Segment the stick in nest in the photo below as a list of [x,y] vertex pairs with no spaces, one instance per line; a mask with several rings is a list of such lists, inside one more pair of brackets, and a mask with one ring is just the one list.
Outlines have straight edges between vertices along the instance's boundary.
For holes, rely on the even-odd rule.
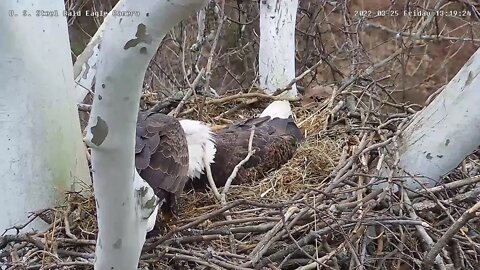
[[431,269],[434,262],[443,248],[444,248],[453,237],[468,221],[477,216],[480,209],[480,202],[478,202],[465,212],[462,215],[456,222],[451,225],[448,229],[432,247],[425,257],[422,263],[422,269]]
[[280,230],[284,225],[285,221],[286,221],[299,209],[294,205],[290,207],[289,207],[284,216],[282,220],[278,221],[276,225],[267,233],[266,233],[251,252],[249,256],[253,265],[257,264],[270,246],[274,243],[272,241],[274,237]]
[[246,157],[235,166],[231,174],[227,180],[221,195],[222,195],[222,200],[224,200],[233,180],[236,176],[241,166],[243,166],[250,158],[255,152],[253,148],[253,139],[255,131],[255,126],[252,126],[252,127],[249,140],[248,149],[248,153]]
[[192,221],[184,225],[171,230],[166,234],[160,238],[149,245],[144,247],[142,252],[149,252],[157,246],[161,244],[172,237],[175,233],[180,232],[198,225],[207,220],[211,218],[219,215],[228,211],[233,208],[237,206],[246,204],[248,205],[260,207],[277,208],[284,207],[284,204],[268,204],[258,203],[253,201],[249,201],[244,199],[234,201],[228,205],[226,205],[220,209],[211,212],[198,217]]
[[208,182],[217,200],[221,201],[221,197],[222,198],[217,188],[212,174],[210,165],[206,158],[205,154],[203,160],[206,172],[206,177],[207,175]]
[[205,72],[205,70],[206,69],[202,68],[194,80],[192,84],[189,83],[187,79],[187,81],[189,85],[189,89],[180,102],[175,109],[171,112],[169,113],[174,117],[178,117],[179,113],[181,112],[182,108],[186,102],[194,92],[196,90],[195,89],[201,80]]
[[[426,231],[425,227],[429,227],[428,222],[423,225],[425,226],[417,225],[415,227],[419,235],[428,246],[433,246],[434,244],[433,240],[428,234]],[[404,190],[403,192],[404,206],[408,213],[411,218],[415,220],[420,220],[412,206],[411,207],[412,203],[406,191]],[[435,260],[435,264],[441,269],[446,269],[445,263],[443,259],[440,255],[431,253],[427,255],[433,256],[432,259],[432,265]],[[422,266],[426,265],[422,262]],[[421,268],[424,269],[426,268]]]
[[[241,166],[246,163],[255,152],[253,148],[253,139],[255,131],[255,126],[252,126],[248,145],[248,152],[247,156],[236,165],[233,170],[231,174],[228,178],[223,189],[222,193],[220,197],[220,201],[222,205],[226,205],[227,204],[226,199],[226,195],[230,187],[233,180],[236,176]],[[233,234],[229,234],[229,239],[231,250],[232,253],[236,253],[235,240],[235,238]],[[226,211],[226,220],[231,221],[232,219],[231,214],[230,216],[230,211]],[[214,186],[216,188],[212,178],[213,187]],[[210,183],[210,178],[209,181]],[[232,226],[227,226],[230,227]]]

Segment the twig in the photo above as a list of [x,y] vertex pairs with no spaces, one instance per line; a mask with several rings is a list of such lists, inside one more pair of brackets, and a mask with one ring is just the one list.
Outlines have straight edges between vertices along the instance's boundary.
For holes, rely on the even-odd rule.
[[213,177],[210,164],[208,161],[206,156],[204,154],[203,161],[204,165],[208,182],[211,189],[216,199],[221,202],[222,201],[222,197],[219,192]]
[[194,91],[205,73],[205,68],[202,68],[195,79],[191,85],[189,82],[189,89],[180,102],[172,113],[173,117],[177,117],[185,103],[188,98],[190,98],[190,97]]
[[[255,152],[255,151],[256,150],[252,149],[254,133],[255,131],[255,126],[252,126],[248,146],[248,152],[247,156],[236,165],[233,170],[231,174],[226,181],[226,182],[222,191],[220,199],[222,205],[226,205],[226,194],[227,194],[233,180],[236,176],[241,166],[246,163]],[[235,239],[233,234],[230,234],[229,237],[230,244],[232,253],[236,253],[235,250],[236,250],[235,245]],[[232,219],[231,215],[230,214],[228,210],[226,213],[226,217],[227,221],[231,221]],[[213,185],[216,189],[214,182],[213,181]]]
[[[410,200],[406,191],[403,191],[403,198],[405,202],[404,206],[407,211],[412,219],[414,219],[419,220],[419,219],[412,206],[411,207],[412,204]],[[434,243],[431,237],[429,236],[424,227],[429,227],[427,223],[427,226],[418,226],[420,225],[415,226],[419,234],[424,241],[429,247],[433,246]],[[441,270],[446,270],[446,267],[444,262],[442,258],[437,253],[434,257],[435,263]]]
[[71,206],[72,205],[68,204],[66,212],[64,216],[64,220],[65,232],[67,236],[73,239],[79,239],[74,235],[73,235],[70,229],[69,215],[71,211]]
[[[272,238],[277,234],[284,224],[284,220],[280,220],[267,234],[265,234],[250,254],[249,257],[251,257],[251,261],[253,265],[257,264],[257,263],[265,253],[269,247],[273,244]],[[298,208],[295,206],[291,206],[286,212],[283,218],[286,221],[292,216],[295,211],[298,211]]]
[[468,185],[473,184],[480,182],[480,176],[475,176],[473,177],[468,178],[460,180],[459,180],[431,188],[430,188],[426,190],[422,189],[418,191],[419,193],[424,194],[432,193],[436,193],[447,190],[457,188]]
[[168,252],[166,254],[168,258],[168,256],[170,251],[174,252],[176,253],[171,255],[177,255],[181,254],[189,256],[196,258],[207,258],[209,259],[207,259],[209,263],[214,263],[214,264],[227,269],[249,270],[251,270],[251,268],[245,268],[239,267],[230,263],[216,259],[217,258],[208,258],[210,256],[199,252],[191,251],[170,247],[161,246]]
[[145,246],[143,250],[144,252],[148,252],[157,246],[161,244],[171,237],[176,233],[194,227],[211,218],[219,215],[231,209],[240,205],[244,205],[259,206],[271,208],[279,208],[284,206],[286,204],[269,204],[269,205],[258,203],[243,199],[239,199],[241,200],[236,200],[225,206],[219,209],[212,212],[199,217],[196,219],[182,226],[176,228],[170,231],[165,235],[148,246]]
[[219,39],[221,30],[223,26],[223,24],[226,18],[224,15],[224,10],[222,6],[220,13],[221,12],[219,24],[218,24],[214,39],[212,45],[209,57],[206,65],[206,69],[205,72],[206,76],[204,92],[206,93],[209,91],[210,87],[210,82],[212,71],[211,73],[213,60],[215,54],[215,50]]
[[294,84],[301,80],[302,79],[307,75],[316,69],[319,65],[323,63],[325,61],[322,59],[319,61],[299,75],[293,79],[282,89],[277,90],[273,95],[274,96],[279,96],[284,92],[292,88]]
[[232,108],[228,110],[223,112],[214,118],[216,120],[220,120],[224,117],[232,114],[240,109],[241,109],[247,106],[255,103],[259,101],[258,100],[257,98],[252,98],[254,99],[245,100],[243,101],[239,104]]
[[238,94],[222,97],[224,98],[213,99],[206,102],[206,104],[219,104],[223,103],[237,99],[246,98],[259,98],[275,100],[280,100],[297,101],[301,99],[298,97],[287,97],[271,96],[266,94],[260,93],[238,93]]
[[74,267],[89,266],[93,266],[93,262],[91,262],[85,261],[87,262],[81,261],[76,261],[72,262],[58,262],[51,264],[47,265],[41,264],[34,265],[26,267],[27,270],[42,269],[46,269],[44,270],[51,269],[64,269],[64,267]]
[[477,216],[480,215],[479,211],[480,209],[480,202],[477,202],[476,204],[462,214],[462,216],[454,223],[448,229],[432,247],[425,257],[422,263],[422,269],[426,270],[428,269],[432,269],[433,262],[436,261],[440,252],[447,244],[453,237],[468,221]]
[[255,152],[255,149],[253,149],[253,141],[255,130],[255,126],[252,126],[248,144],[248,152],[247,156],[236,165],[233,170],[231,174],[228,178],[224,186],[221,196],[222,196],[222,200],[225,200],[226,195],[228,192],[230,187],[233,180],[236,176],[240,168],[241,167],[246,163]]
[[222,270],[222,267],[219,266],[210,262],[204,260],[198,257],[188,255],[178,254],[171,254],[167,253],[162,255],[167,258],[169,258],[175,260],[182,260],[194,262],[208,267],[211,269]]
[[184,97],[183,91],[178,91],[173,95],[165,99],[160,101],[147,111],[150,113],[150,112],[153,113],[159,112],[171,105],[173,103],[179,101]]
[[427,106],[437,97],[439,93],[443,91],[445,87],[445,85],[441,87],[431,94],[429,95],[425,102],[426,107]]
[[[5,246],[10,242],[27,242],[32,244],[36,247],[41,250],[45,250],[46,248],[45,244],[42,242],[41,238],[35,236],[31,236],[27,234],[22,234],[24,235],[6,235],[1,237],[0,240],[0,248]],[[78,257],[88,259],[92,259],[94,256],[94,254],[77,252],[68,250],[58,249],[56,251],[57,254],[67,256]]]

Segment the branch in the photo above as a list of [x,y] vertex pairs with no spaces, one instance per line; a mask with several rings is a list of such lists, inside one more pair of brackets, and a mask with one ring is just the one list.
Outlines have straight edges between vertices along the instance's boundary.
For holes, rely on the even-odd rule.
[[440,252],[448,243],[459,230],[464,226],[465,226],[468,221],[480,215],[480,202],[477,202],[476,204],[462,214],[462,216],[454,223],[448,229],[433,246],[427,254],[424,259],[422,263],[422,269],[426,270],[428,269],[432,269],[433,262],[436,261]]
[[426,189],[421,189],[417,191],[417,192],[421,194],[436,193],[447,190],[462,187],[462,186],[474,184],[480,182],[480,176],[475,176],[473,177],[472,177],[444,184],[431,188],[424,190]]
[[284,92],[290,90],[293,86],[295,84],[302,79],[307,75],[312,72],[315,71],[318,66],[324,62],[322,58],[321,60],[320,60],[312,66],[306,70],[301,74],[293,79],[282,89],[277,90],[273,95],[274,96],[279,96]]
[[170,231],[165,235],[144,248],[143,252],[149,252],[153,250],[157,246],[163,243],[172,237],[176,233],[190,229],[200,224],[213,217],[215,217],[228,211],[231,209],[241,205],[245,205],[258,207],[262,207],[270,209],[275,209],[287,206],[290,202],[285,203],[271,204],[264,204],[244,199],[239,199],[241,200],[236,200],[227,205],[226,205],[219,209],[203,215],[198,217],[197,217],[188,223],[179,227],[176,227]]
[[[434,242],[433,241],[432,239],[428,234],[425,229],[425,227],[429,227],[429,226],[426,222],[424,226],[418,225],[415,226],[419,235],[428,246],[432,246]],[[412,206],[412,204],[410,200],[406,191],[403,191],[403,198],[405,201],[404,206],[408,213],[411,218],[415,220],[420,220]],[[441,269],[446,269],[446,267],[442,257],[438,256],[438,253],[433,256],[432,262],[434,260],[435,260],[435,264]]]
[[219,192],[214,180],[213,177],[210,164],[207,160],[205,155],[203,158],[203,160],[204,164],[208,181],[213,193],[217,200],[221,202],[222,201],[222,197]]
[[205,68],[202,68],[195,79],[191,85],[188,81],[187,79],[187,81],[189,84],[189,89],[180,102],[173,112],[172,115],[173,117],[177,117],[185,103],[188,98],[192,95],[200,81],[205,73]]
[[241,166],[243,166],[250,158],[255,152],[253,148],[253,139],[255,130],[255,126],[252,126],[248,147],[248,153],[246,157],[235,166],[231,174],[227,180],[222,192],[222,200],[225,200],[226,195],[234,178],[235,178]]
[[[211,49],[206,66],[206,68],[205,72],[206,76],[204,92],[208,93],[210,89],[210,84],[212,65],[216,47],[220,36],[221,29],[225,20],[224,12],[224,8],[222,5],[220,12],[220,20],[218,25],[217,28]],[[221,2],[224,4],[224,1]]]

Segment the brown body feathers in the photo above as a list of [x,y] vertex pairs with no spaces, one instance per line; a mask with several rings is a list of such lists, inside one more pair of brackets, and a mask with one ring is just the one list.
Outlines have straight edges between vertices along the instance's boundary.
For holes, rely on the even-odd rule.
[[[252,128],[255,127],[252,148],[256,151],[239,170],[232,183],[235,184],[250,183],[265,176],[268,172],[278,169],[290,159],[291,159],[295,152],[297,147],[297,143],[302,139],[302,134],[300,130],[296,125],[292,117],[286,119],[276,118],[272,119],[268,116],[258,118],[250,119],[238,124],[231,125],[214,133],[214,139],[216,147],[216,153],[214,161],[211,165],[212,175],[217,187],[224,186],[228,178],[237,164],[243,160],[248,154],[248,146]],[[204,187],[209,184],[205,173],[199,179],[195,179],[192,184],[196,188]]]
[[138,117],[136,135],[135,158],[135,165],[140,175],[153,189],[160,201],[165,200],[162,206],[164,210],[175,212],[177,206],[176,202],[177,198],[181,193],[187,181],[188,161],[188,147],[184,132],[178,120],[172,117],[158,113],[147,113],[141,112]]

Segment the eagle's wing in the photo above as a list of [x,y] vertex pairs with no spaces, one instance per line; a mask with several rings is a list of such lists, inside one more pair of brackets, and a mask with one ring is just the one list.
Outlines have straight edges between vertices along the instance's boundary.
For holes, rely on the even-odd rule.
[[284,135],[288,134],[293,136],[299,141],[303,139],[303,136],[300,130],[296,124],[292,116],[285,119],[279,118],[272,118],[268,116],[253,118],[245,120],[239,123],[230,125],[222,130],[227,131],[231,131],[246,130],[250,131],[253,126],[259,128],[266,129],[264,131],[271,135],[276,136]]
[[[243,166],[239,170],[232,184],[248,183],[265,176],[269,171],[278,169],[292,157],[297,147],[297,140],[295,136],[286,134],[279,134],[274,126],[268,125],[255,126],[252,148],[256,151]],[[215,135],[216,146],[217,150],[214,162],[211,165],[213,177],[217,186],[224,186],[228,178],[237,164],[247,156],[248,152],[248,145],[252,127],[251,122],[234,125],[222,130],[217,131]],[[202,185],[207,183],[206,175],[202,175],[201,180]],[[195,184],[194,187],[200,187]],[[263,119],[259,122],[263,123]]]
[[253,118],[247,119],[238,123],[227,126],[223,131],[235,131],[240,129],[241,130],[250,130],[252,126],[260,126],[270,120],[270,117],[268,116],[264,116],[266,117]]
[[136,134],[135,163],[137,169],[140,175],[153,189],[160,200],[165,199],[169,205],[175,203],[171,200],[180,195],[187,180],[188,164],[188,147],[184,132],[178,120],[172,117],[158,113],[152,114],[140,113],[138,117]]

